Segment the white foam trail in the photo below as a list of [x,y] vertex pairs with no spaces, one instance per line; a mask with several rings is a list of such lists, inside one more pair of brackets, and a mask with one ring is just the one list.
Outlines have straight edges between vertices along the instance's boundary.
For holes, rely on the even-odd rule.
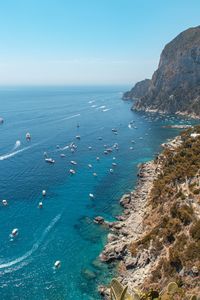
[[12,151],[15,150],[20,147],[21,143],[20,140],[17,140],[12,150]]
[[29,146],[13,152],[5,154],[6,155],[1,155],[0,158],[0,160],[5,160],[18,154],[19,153],[23,152],[31,148],[37,144],[30,146]]
[[44,231],[41,237],[38,241],[38,242],[33,245],[31,249],[22,256],[12,261],[3,263],[4,264],[0,264],[0,269],[6,268],[14,265],[21,262],[26,259],[34,253],[39,247],[45,237],[48,233],[58,221],[60,219],[61,215],[62,214],[59,214],[53,219],[49,225]]
[[61,121],[70,119],[80,116],[80,112],[79,114],[76,114],[65,118],[61,119]]
[[90,107],[94,108],[98,106],[97,105],[93,105]]
[[95,100],[91,100],[93,101],[90,101],[87,103],[91,104],[95,102]]

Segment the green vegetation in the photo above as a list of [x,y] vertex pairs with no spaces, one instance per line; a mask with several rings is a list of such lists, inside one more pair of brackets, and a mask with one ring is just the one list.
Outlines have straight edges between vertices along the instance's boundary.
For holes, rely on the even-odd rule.
[[[145,284],[145,288],[152,284],[159,288],[163,288],[167,281],[174,280],[178,283],[182,290],[195,291],[200,287],[199,279],[200,273],[200,181],[200,135],[192,139],[191,132],[200,133],[200,125],[181,133],[182,143],[175,151],[167,148],[163,152],[156,160],[162,161],[162,170],[155,181],[151,194],[150,201],[151,212],[147,217],[144,222],[151,229],[146,232],[141,239],[132,242],[129,248],[132,255],[136,256],[139,251],[146,249],[154,256],[156,261],[155,266],[149,279]],[[158,299],[174,299],[166,296]],[[180,297],[175,299],[185,299]],[[143,298],[146,299],[154,299],[152,298]]]

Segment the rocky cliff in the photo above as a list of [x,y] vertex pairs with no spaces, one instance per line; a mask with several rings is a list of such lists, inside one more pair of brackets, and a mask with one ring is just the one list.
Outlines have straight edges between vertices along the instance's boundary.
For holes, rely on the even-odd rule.
[[133,99],[137,98],[133,106],[133,110],[152,111],[159,111],[172,113],[200,115],[200,26],[194,28],[190,28],[180,34],[168,44],[166,45],[161,54],[160,60],[158,68],[154,73],[151,80],[145,80],[138,83],[135,86],[131,91],[124,94],[124,99]]

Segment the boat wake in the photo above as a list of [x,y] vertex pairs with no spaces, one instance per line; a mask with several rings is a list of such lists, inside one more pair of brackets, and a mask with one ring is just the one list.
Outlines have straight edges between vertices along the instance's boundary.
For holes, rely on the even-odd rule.
[[15,259],[15,260],[10,261],[0,264],[0,269],[7,268],[19,263],[23,261],[32,255],[39,247],[46,236],[49,232],[55,225],[59,220],[61,216],[61,214],[58,214],[51,222],[48,226],[44,231],[42,235],[38,241],[34,244],[30,250],[26,252],[23,256],[20,257]]
[[30,146],[22,148],[22,149],[9,153],[5,154],[6,155],[1,155],[0,158],[0,160],[5,160],[16,155],[29,149],[36,145],[37,144]]
[[80,116],[80,112],[79,114],[76,114],[62,119],[61,121],[62,121],[74,118]]

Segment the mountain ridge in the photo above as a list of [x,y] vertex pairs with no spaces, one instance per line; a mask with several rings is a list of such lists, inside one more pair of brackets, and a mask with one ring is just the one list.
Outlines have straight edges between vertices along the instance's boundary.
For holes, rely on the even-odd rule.
[[125,100],[135,100],[134,104],[132,109],[138,111],[155,111],[169,113],[185,114],[187,115],[200,116],[200,26],[190,28],[182,32],[164,47],[160,57],[158,68],[153,74],[152,79],[146,79],[137,83],[130,91],[124,93],[123,98]]

